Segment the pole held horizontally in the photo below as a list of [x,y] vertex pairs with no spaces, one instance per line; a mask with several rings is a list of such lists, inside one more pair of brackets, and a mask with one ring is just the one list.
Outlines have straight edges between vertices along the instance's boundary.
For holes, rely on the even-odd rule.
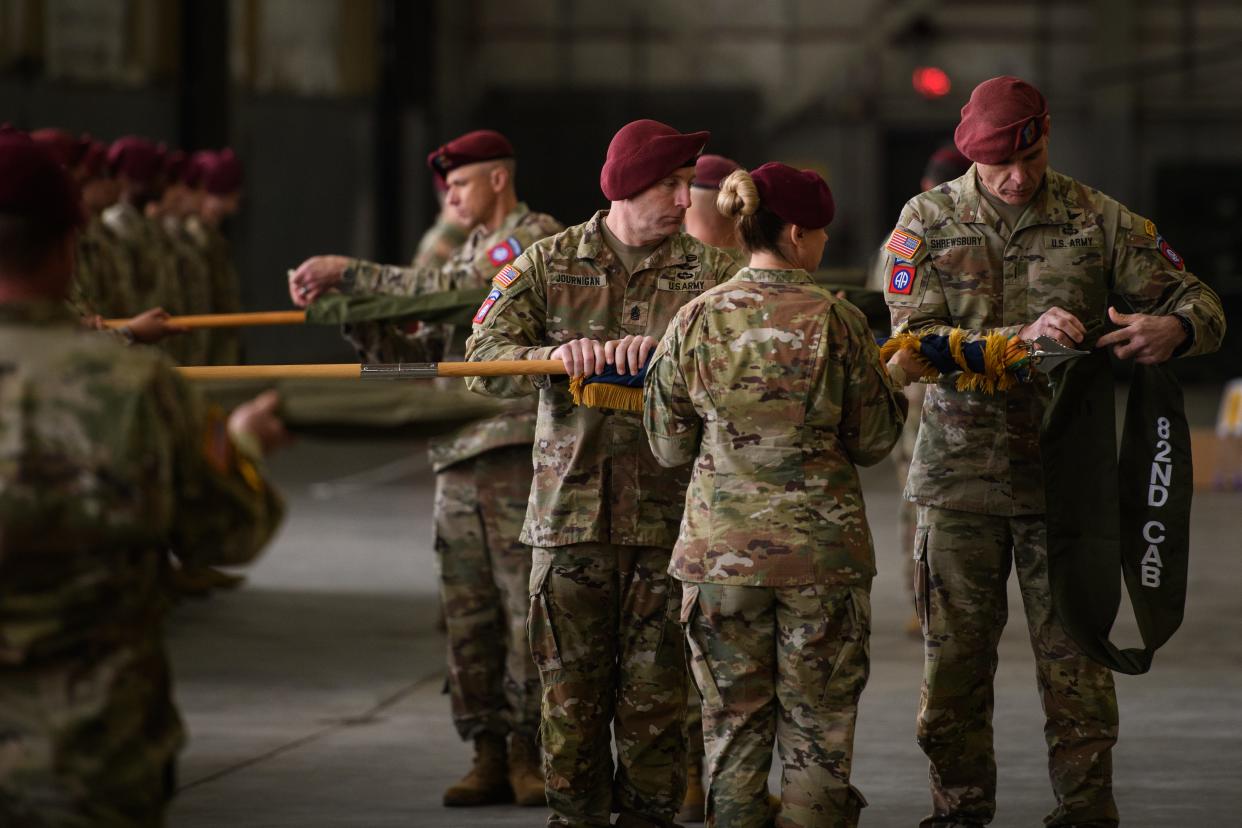
[[356,363],[332,364],[246,365],[224,366],[181,366],[176,369],[184,377],[191,380],[314,379],[425,379],[439,377],[453,377],[567,374],[564,365],[560,360],[499,360],[486,362],[401,363],[364,365]]
[[[301,310],[289,310],[285,311],[272,311],[172,316],[167,320],[168,324],[194,329],[201,328],[219,328],[273,325],[291,325],[304,324],[306,320],[306,312]],[[104,326],[114,329],[128,325],[133,320],[128,318],[104,319]]]

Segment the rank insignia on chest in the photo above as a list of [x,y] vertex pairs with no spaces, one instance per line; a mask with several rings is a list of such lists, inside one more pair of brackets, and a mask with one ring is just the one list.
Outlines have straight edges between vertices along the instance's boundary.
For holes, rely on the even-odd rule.
[[493,288],[489,293],[481,305],[473,318],[473,324],[482,324],[485,320],[490,312],[496,301],[503,295],[499,288]]
[[521,276],[521,272],[515,268],[510,264],[503,267],[496,275],[493,280],[493,285],[498,288],[507,288],[511,285]]
[[899,258],[908,259],[913,259],[923,245],[923,239],[899,229],[894,229],[885,247],[890,252]]
[[1165,258],[1178,270],[1184,270],[1185,266],[1183,258],[1174,250],[1162,236],[1156,235],[1158,249]]
[[516,237],[512,236],[504,241],[488,249],[487,254],[489,260],[493,265],[498,266],[502,265],[512,260],[521,252],[522,248],[520,243]]
[[897,262],[891,268],[888,286],[888,292],[893,294],[910,295],[914,286],[915,268],[912,264],[904,262]]

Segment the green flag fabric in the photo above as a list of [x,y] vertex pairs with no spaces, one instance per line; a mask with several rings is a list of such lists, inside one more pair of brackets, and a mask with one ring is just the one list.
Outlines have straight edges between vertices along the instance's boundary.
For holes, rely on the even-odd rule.
[[[1155,650],[1169,640],[1182,621],[1186,595],[1192,491],[1191,444],[1180,385],[1167,365],[1136,366],[1129,393],[1119,462],[1117,454],[1113,376],[1106,350],[1099,350],[1073,361],[1053,376],[1053,396],[1041,429],[1041,451],[1046,490],[1049,574],[1055,612],[1067,631],[1088,656],[1118,672],[1137,675],[1149,671]],[[1119,649],[1109,638],[1119,610],[1123,578],[1144,647]]]
[[432,323],[469,325],[478,308],[487,296],[488,288],[445,291],[415,296],[401,296],[377,294],[358,295],[333,293],[323,295],[308,307],[306,321],[311,324],[333,325],[384,320],[415,320]]

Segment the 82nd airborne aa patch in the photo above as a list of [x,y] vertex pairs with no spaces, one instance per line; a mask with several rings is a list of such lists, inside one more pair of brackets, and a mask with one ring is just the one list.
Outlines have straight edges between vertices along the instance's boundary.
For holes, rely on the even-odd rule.
[[489,260],[493,265],[498,267],[510,261],[521,253],[522,248],[520,243],[514,235],[504,241],[488,249],[487,253]]
[[884,248],[900,259],[913,260],[923,244],[923,239],[897,228],[891,234]]
[[897,262],[892,266],[888,286],[888,292],[895,294],[910,295],[914,286],[915,269],[912,264],[904,262]]
[[1162,254],[1176,269],[1180,271],[1185,269],[1184,259],[1174,250],[1162,236],[1158,235],[1156,237],[1158,249]]
[[489,293],[471,321],[475,324],[482,324],[485,320],[497,300],[501,297],[502,293],[499,288],[493,288]]

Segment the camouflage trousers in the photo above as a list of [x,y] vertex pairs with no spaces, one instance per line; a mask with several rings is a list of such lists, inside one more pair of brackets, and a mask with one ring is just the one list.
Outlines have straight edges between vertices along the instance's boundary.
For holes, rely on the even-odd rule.
[[154,828],[164,825],[165,806],[175,787],[175,755],[185,742],[181,721],[172,701],[170,669],[156,630],[144,639],[62,657],[43,664],[0,667],[0,825],[27,828]]
[[[532,652],[543,682],[541,734],[550,826],[608,826],[611,812],[655,826],[671,826],[685,792],[684,718],[688,701],[684,646],[677,623],[681,586],[667,574],[669,549],[588,543],[560,547],[535,549],[530,584],[529,632]],[[611,744],[615,741],[617,765],[614,769]]]
[[779,588],[684,583],[684,596],[681,617],[690,654],[692,676],[701,693],[709,779],[707,823],[718,828],[747,828],[770,825],[767,784],[774,738],[782,766],[781,807],[776,826],[855,827],[865,800],[850,783],[857,705],[869,675],[870,586],[812,585]]
[[450,466],[437,474],[434,511],[436,555],[448,643],[448,671],[453,720],[459,735],[468,741],[484,733],[506,734],[511,731],[535,735],[539,719],[539,676],[532,661],[526,637],[527,590],[531,563],[530,548],[517,541],[524,518],[532,476],[529,445],[499,448]]
[[1011,566],[1016,569],[1036,663],[1038,685],[1044,713],[1051,783],[1058,804],[1044,822],[1050,826],[1116,824],[1118,816],[1111,789],[1111,751],[1118,734],[1118,712],[1111,672],[1081,653],[1058,622],[1052,609],[1048,577],[1045,522],[1040,516],[1004,517],[919,506],[915,599],[925,638],[925,667],[917,730],[917,740],[929,759],[933,814],[921,823],[925,826],[984,825],[995,813],[996,767],[992,736],[993,686],[999,639],[1007,618],[1006,584]]
[[[902,390],[909,402],[909,412],[904,424],[902,433],[891,454],[896,470],[899,491],[904,492],[906,485],[921,422],[921,415],[927,387],[926,383],[913,383]],[[903,496],[898,501],[898,520],[899,546],[903,568],[904,580],[912,594],[915,572],[913,550],[916,536],[917,524],[917,506]]]

